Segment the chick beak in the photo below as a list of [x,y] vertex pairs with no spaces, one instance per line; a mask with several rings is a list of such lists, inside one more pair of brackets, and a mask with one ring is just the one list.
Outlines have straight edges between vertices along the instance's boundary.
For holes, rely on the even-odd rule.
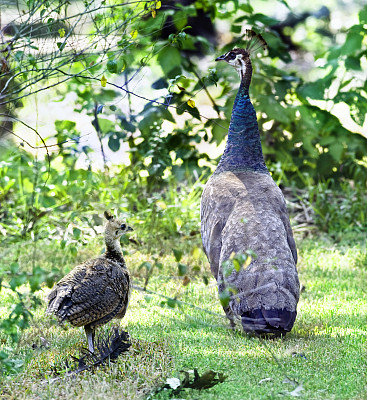
[[225,56],[227,55],[223,55],[221,56],[216,58],[215,61],[218,61],[225,60]]
[[133,228],[129,226],[127,228],[127,232],[132,231],[133,231]]

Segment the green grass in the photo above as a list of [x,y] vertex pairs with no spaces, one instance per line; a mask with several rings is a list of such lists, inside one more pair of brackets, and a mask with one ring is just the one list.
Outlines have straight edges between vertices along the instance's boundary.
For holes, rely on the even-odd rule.
[[[297,394],[304,399],[367,399],[367,258],[365,242],[346,240],[336,244],[326,237],[316,237],[298,242],[300,258],[298,267],[301,283],[304,287],[298,309],[298,316],[294,328],[287,338],[264,341],[243,336],[241,331],[231,332],[220,306],[214,281],[204,284],[201,275],[208,268],[203,253],[199,258],[185,257],[183,262],[202,271],[190,274],[191,283],[183,288],[181,279],[177,277],[177,267],[173,256],[161,256],[164,266],[159,276],[154,274],[147,288],[168,296],[177,296],[181,300],[218,314],[214,315],[187,305],[173,308],[161,305],[163,298],[134,290],[128,312],[121,324],[133,338],[130,351],[122,355],[115,364],[80,374],[75,379],[61,380],[50,384],[44,380],[51,376],[52,365],[78,353],[85,340],[83,330],[69,326],[64,329],[51,323],[50,318],[44,315],[44,308],[37,311],[31,327],[23,333],[17,352],[17,358],[26,358],[26,365],[20,373],[1,378],[0,398],[33,399],[99,399],[144,398],[153,388],[163,384],[167,377],[178,377],[180,370],[198,369],[200,374],[208,369],[224,372],[228,377],[225,382],[203,391],[186,390],[174,397],[185,399],[257,399],[292,398]],[[137,267],[149,256],[136,252],[126,257],[136,284],[143,284],[143,274]],[[3,292],[0,316],[14,299]],[[33,344],[39,345],[41,335],[51,344],[49,348],[32,349]],[[88,257],[93,251],[93,245],[86,247],[79,258]],[[166,391],[152,396],[153,399],[170,398]],[[48,289],[39,295],[44,298]],[[110,324],[100,330],[105,332]],[[287,377],[299,383],[289,382]]]

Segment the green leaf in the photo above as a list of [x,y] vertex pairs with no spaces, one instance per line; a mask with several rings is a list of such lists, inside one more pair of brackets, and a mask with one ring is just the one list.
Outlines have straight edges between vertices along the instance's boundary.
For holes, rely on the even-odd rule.
[[344,149],[344,148],[343,144],[339,142],[334,142],[329,148],[329,152],[334,159],[335,161],[339,162],[341,159]]
[[219,292],[219,299],[221,303],[222,307],[226,308],[227,307],[228,307],[231,295],[228,289],[222,290],[224,291]]
[[282,122],[286,124],[290,122],[293,117],[289,114],[293,111],[289,108],[285,108],[272,96],[258,95],[258,101],[260,102],[262,109],[267,115],[269,119],[274,119],[274,120]]
[[151,272],[152,267],[152,263],[147,261],[146,261],[141,264],[140,265],[138,268],[138,270],[140,270],[144,268],[149,272],[150,270]]
[[52,207],[56,204],[56,200],[55,197],[47,196],[43,196],[40,200],[41,205],[46,208],[51,207]]
[[349,56],[345,59],[345,65],[346,69],[359,70],[359,72],[362,68],[361,67],[360,59],[359,57]]
[[176,261],[178,262],[182,259],[183,253],[182,251],[177,249],[173,249],[173,251]]
[[73,257],[76,257],[78,252],[78,251],[77,247],[73,246],[70,247],[70,252]]
[[330,74],[328,76],[322,79],[320,79],[314,82],[307,83],[298,88],[298,92],[302,97],[307,98],[307,97],[313,99],[324,99],[324,96],[325,90],[329,88],[335,76],[334,76]]
[[365,5],[363,9],[360,11],[358,15],[359,15],[359,22],[362,24],[367,24],[367,5]]
[[56,120],[55,123],[55,127],[57,131],[57,132],[61,132],[65,131],[68,132],[76,128],[76,122],[67,120]]
[[99,118],[98,120],[100,128],[102,132],[113,132],[114,134],[115,128],[115,123],[112,121],[108,119],[104,118]]
[[281,3],[285,5],[288,9],[289,11],[293,12],[293,11],[288,4],[286,0],[280,0]]
[[136,129],[135,125],[125,119],[126,118],[120,117],[120,122],[123,129],[129,132],[133,133],[137,130]]
[[179,31],[184,28],[187,24],[187,15],[186,11],[182,10],[183,11],[176,11],[173,16],[173,20],[176,27],[178,31]]
[[120,138],[115,134],[113,134],[109,136],[108,143],[109,148],[114,152],[117,152],[120,148]]
[[16,274],[19,270],[19,264],[17,262],[13,262],[10,266],[10,270],[11,274]]
[[176,67],[181,67],[181,56],[179,51],[176,47],[169,46],[160,51],[158,57],[158,61],[161,67],[164,74],[166,74],[166,75]]
[[318,174],[320,174],[320,176],[327,176],[327,177],[331,175],[332,168],[335,166],[335,162],[332,156],[328,153],[322,153],[319,157],[317,161],[316,169]]
[[250,4],[246,3],[248,4],[241,4],[240,2],[239,7],[240,9],[245,12],[251,14],[253,13],[253,8]]
[[366,103],[356,103],[358,104],[352,103],[354,104],[350,104],[350,114],[352,118],[358,125],[363,126],[366,118],[367,110]]
[[234,269],[234,266],[232,260],[227,260],[222,263],[222,268],[223,274],[225,278],[229,277],[232,273]]
[[117,73],[117,62],[114,60],[109,60],[107,63],[107,70],[111,73]]
[[4,360],[8,358],[8,354],[1,350],[0,353],[0,359],[1,361]]
[[171,298],[167,300],[167,306],[171,308],[175,308],[177,304],[177,300],[175,299],[171,299]]
[[178,276],[182,276],[186,275],[188,267],[184,264],[180,263],[178,265]]
[[163,269],[163,264],[157,261],[155,263],[155,267],[156,267],[161,270]]
[[341,49],[342,54],[349,55],[354,53],[357,51],[361,50],[363,38],[364,37],[363,30],[363,25],[356,25],[352,26],[348,33],[345,41]]
[[219,119],[215,119],[217,120],[213,120],[212,133],[212,137],[213,135],[212,141],[214,141],[218,146],[223,140],[223,139],[227,137],[228,130],[229,126],[228,121]]
[[29,278],[29,284],[32,292],[35,292],[39,290],[40,288],[40,284],[42,283],[43,279],[43,277],[39,275],[34,276],[34,275]]
[[21,274],[14,277],[10,280],[9,285],[10,286],[12,290],[14,290],[18,287],[26,283],[27,281],[27,275],[24,273]]
[[270,26],[275,25],[279,23],[279,20],[269,17],[266,15],[258,13],[259,14],[255,14],[251,15],[252,16],[248,18],[248,23],[251,25],[257,25],[257,22],[261,22],[263,24],[267,26]]
[[238,34],[241,33],[242,27],[243,26],[237,25],[232,25],[231,28],[231,32]]
[[73,235],[76,240],[78,240],[80,238],[81,234],[81,230],[78,228],[74,227],[73,230]]
[[57,42],[57,44],[56,42],[57,46],[61,52],[64,48],[65,48],[66,42]]

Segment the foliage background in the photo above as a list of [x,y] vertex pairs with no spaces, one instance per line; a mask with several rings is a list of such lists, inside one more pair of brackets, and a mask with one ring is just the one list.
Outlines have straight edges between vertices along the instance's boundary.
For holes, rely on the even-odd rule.
[[[4,310],[0,327],[6,344],[0,354],[3,372],[8,373],[17,369],[22,362],[12,356],[21,331],[28,326],[34,309],[42,303],[41,288],[49,286],[64,273],[60,265],[72,265],[83,256],[83,248],[100,232],[102,212],[107,208],[124,215],[135,228],[137,234],[124,244],[128,251],[142,253],[138,270],[146,288],[151,277],[162,269],[161,257],[173,251],[177,276],[183,280],[189,270],[208,283],[208,270],[200,261],[199,202],[202,187],[213,169],[222,150],[238,82],[235,72],[213,62],[214,58],[236,45],[241,46],[244,29],[250,27],[263,34],[269,45],[269,51],[255,59],[251,95],[257,113],[267,165],[277,183],[288,187],[298,203],[312,213],[312,223],[337,239],[346,232],[366,232],[367,139],[362,133],[366,130],[367,90],[365,78],[367,5],[356,3],[350,7],[343,24],[337,16],[346,12],[343,4],[331,2],[328,10],[311,1],[312,9],[300,9],[300,4],[282,1],[264,2],[218,1],[173,2],[167,1],[102,2],[30,1],[10,5],[11,13],[3,11],[0,80],[1,145],[0,160],[0,220],[1,244],[0,287],[17,295],[12,308]],[[41,255],[53,247],[60,249],[51,260]],[[347,110],[350,117],[341,121],[340,110]],[[72,118],[64,112],[73,108]],[[186,253],[190,257],[183,262],[182,256]]]

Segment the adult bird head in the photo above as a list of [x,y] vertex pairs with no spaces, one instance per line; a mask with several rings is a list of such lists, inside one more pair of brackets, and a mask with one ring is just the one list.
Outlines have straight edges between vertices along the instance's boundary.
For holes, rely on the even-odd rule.
[[235,68],[241,78],[245,75],[247,67],[250,61],[250,54],[247,49],[236,48],[217,58],[216,57],[215,61],[224,61]]
[[215,59],[215,61],[224,61],[235,68],[239,75],[241,79],[246,75],[246,71],[250,69],[251,65],[250,56],[262,47],[264,51],[267,46],[266,42],[260,34],[256,34],[253,30],[246,30],[245,39],[247,41],[247,45],[245,49],[239,48],[235,48],[232,50]]

